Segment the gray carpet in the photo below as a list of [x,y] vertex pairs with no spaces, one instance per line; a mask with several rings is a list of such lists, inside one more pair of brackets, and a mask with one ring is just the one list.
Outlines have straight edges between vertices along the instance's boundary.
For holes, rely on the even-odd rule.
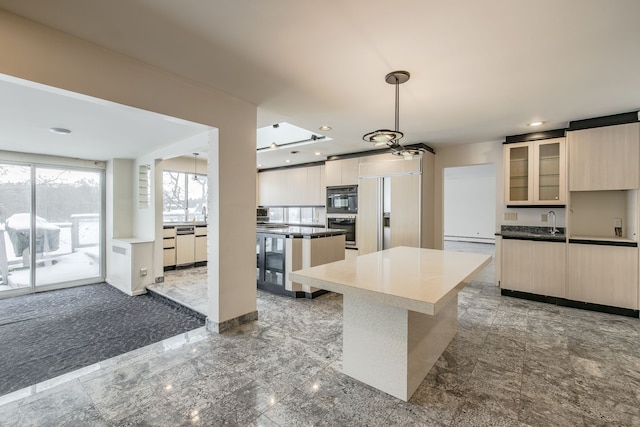
[[194,329],[204,325],[204,320],[195,316],[187,310],[180,310],[148,295],[129,297],[106,283],[102,283],[23,296],[0,300],[0,396],[57,376]]

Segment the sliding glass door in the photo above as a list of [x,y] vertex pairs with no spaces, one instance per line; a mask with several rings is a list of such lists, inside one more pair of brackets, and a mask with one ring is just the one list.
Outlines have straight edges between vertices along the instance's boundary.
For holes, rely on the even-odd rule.
[[103,172],[99,170],[82,170],[56,166],[28,165],[0,165],[0,171],[8,171],[0,177],[0,221],[3,225],[5,250],[3,255],[0,241],[0,263],[2,278],[1,291],[15,293],[25,293],[37,290],[70,286],[100,281],[102,277],[102,253],[103,219],[102,211],[103,189]]
[[31,167],[27,165],[0,164],[0,274],[1,278],[0,287],[0,293],[15,292],[29,292],[31,287],[31,269],[29,245],[31,237],[30,229],[31,193],[32,188],[31,173]]

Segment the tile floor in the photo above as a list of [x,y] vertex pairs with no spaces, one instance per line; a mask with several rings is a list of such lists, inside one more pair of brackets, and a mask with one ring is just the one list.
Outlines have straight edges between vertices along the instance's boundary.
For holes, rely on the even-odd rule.
[[80,372],[0,398],[0,426],[150,426],[206,425],[281,426],[331,425],[336,426],[517,426],[640,425],[640,320],[573,309],[499,296],[496,286],[477,280],[460,292],[458,334],[409,402],[402,402],[341,374],[341,295],[328,294],[313,300],[296,300],[258,292],[259,320],[221,335],[208,335],[202,328],[94,365]]

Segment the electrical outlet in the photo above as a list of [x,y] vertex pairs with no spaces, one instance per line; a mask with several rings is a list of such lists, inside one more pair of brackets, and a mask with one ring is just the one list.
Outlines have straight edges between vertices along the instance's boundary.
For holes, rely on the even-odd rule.
[[148,272],[147,268],[140,268],[140,276],[142,277],[146,276]]
[[541,222],[548,222],[548,214],[541,214]]
[[620,218],[614,218],[614,227],[622,227],[622,219]]
[[518,213],[516,212],[505,212],[504,215],[504,220],[507,221],[516,221],[518,218]]

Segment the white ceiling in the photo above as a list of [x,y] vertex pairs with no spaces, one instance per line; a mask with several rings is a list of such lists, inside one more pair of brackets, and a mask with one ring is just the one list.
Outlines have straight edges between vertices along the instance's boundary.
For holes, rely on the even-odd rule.
[[[327,155],[371,149],[361,138],[365,132],[394,126],[394,88],[383,80],[388,71],[408,70],[412,78],[400,87],[400,129],[405,133],[404,144],[423,142],[437,149],[446,144],[498,141],[509,135],[531,132],[526,123],[536,120],[544,120],[543,130],[565,127],[568,121],[640,109],[638,78],[640,74],[640,24],[640,0],[549,0],[527,1],[501,0],[423,0],[386,2],[366,0],[323,1],[187,0],[0,0],[1,8],[218,89],[257,105],[259,127],[285,121],[333,139],[300,147],[292,163],[316,161],[315,150]],[[281,165],[290,150],[260,152],[258,161],[266,167]],[[331,125],[332,131],[319,132],[320,125]]]

